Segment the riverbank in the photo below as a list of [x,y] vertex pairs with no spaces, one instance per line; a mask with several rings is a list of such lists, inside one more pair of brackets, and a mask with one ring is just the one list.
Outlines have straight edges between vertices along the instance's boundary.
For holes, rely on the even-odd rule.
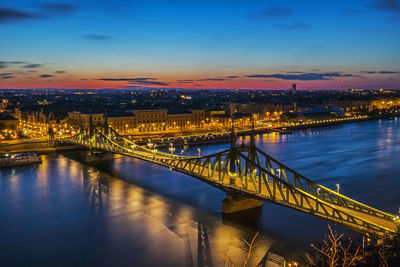
[[310,122],[299,123],[295,123],[287,125],[274,128],[276,130],[280,130],[287,131],[287,133],[290,131],[296,130],[313,128],[330,126],[339,125],[358,122],[367,121],[372,121],[382,119],[394,119],[392,118],[399,116],[396,114],[383,114],[385,115],[373,116],[369,116],[365,115],[352,118],[351,117],[347,118],[343,118],[323,120]]
[[368,116],[364,115],[366,116],[350,117],[342,118],[330,119],[314,121],[299,123],[293,123],[274,128],[274,129],[279,130],[290,131],[300,129],[304,129],[320,127],[339,125],[344,124],[357,122],[364,121],[375,120],[378,118]]
[[78,146],[65,146],[55,147],[49,146],[48,141],[35,141],[31,142],[20,143],[8,144],[1,144],[0,147],[0,154],[13,153],[19,153],[34,152],[38,154],[46,154],[57,153],[67,151],[72,151],[81,150],[83,149]]
[[[256,134],[263,134],[273,132],[277,132],[281,134],[288,134],[296,130],[308,129],[313,128],[331,126],[364,121],[369,121],[381,119],[391,119],[399,114],[389,114],[381,114],[377,116],[363,116],[340,118],[315,121],[299,123],[289,123],[275,127],[256,127],[253,132]],[[142,137],[142,139],[149,138],[154,145],[159,148],[168,148],[172,142],[173,147],[210,145],[220,143],[225,143],[230,142],[230,132],[227,131],[216,134],[208,134],[188,136],[179,136],[167,138],[157,138],[151,139],[151,136]],[[40,154],[44,154],[57,153],[63,151],[70,151],[83,150],[78,146],[68,146],[50,147],[47,140],[27,140],[22,142],[18,142],[4,143],[0,144],[0,154],[9,153],[15,153],[34,152]],[[249,129],[240,129],[236,130],[237,136],[243,136],[250,135],[253,131],[250,127]],[[143,145],[147,145],[148,141],[139,141],[138,144]]]

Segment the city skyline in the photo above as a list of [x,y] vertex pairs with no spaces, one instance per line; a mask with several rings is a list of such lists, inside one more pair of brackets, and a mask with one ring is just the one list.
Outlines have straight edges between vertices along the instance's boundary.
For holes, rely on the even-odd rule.
[[396,0],[350,1],[265,1],[201,1],[136,1],[96,2],[95,6],[91,1],[43,2],[21,0],[10,3],[0,3],[0,34],[5,37],[0,44],[0,89],[29,88],[151,88],[256,89],[289,89],[292,83],[296,83],[299,90],[310,89],[340,89],[342,85],[346,88],[387,89],[399,89],[400,75],[400,53],[397,47],[400,38],[397,33],[400,20],[400,3]]

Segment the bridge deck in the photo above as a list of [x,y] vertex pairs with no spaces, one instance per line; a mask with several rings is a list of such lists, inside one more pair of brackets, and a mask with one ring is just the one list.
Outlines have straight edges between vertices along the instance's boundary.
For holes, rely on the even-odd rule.
[[[273,200],[267,193],[268,191],[266,184],[261,184],[262,188],[259,194],[252,183],[247,183],[247,189],[243,186],[239,177],[235,178],[235,182],[231,183],[228,178],[222,181],[219,181],[219,174],[215,173],[212,177],[197,177],[197,178],[209,180],[224,187],[238,190],[246,193],[251,196],[263,199],[263,200],[280,204],[299,210],[309,212],[316,209],[316,202],[305,202],[300,206],[296,202],[296,198],[300,200],[300,193],[295,192],[295,196],[286,193],[287,188],[282,188],[282,195],[289,195],[289,201],[285,201],[281,194],[277,194]],[[344,213],[351,215],[364,221],[369,222],[388,230],[392,232],[395,232],[399,224],[395,221],[363,213],[340,205],[330,204],[332,208],[326,207],[327,212],[332,214],[334,209],[340,210]],[[159,160],[170,160],[170,157],[166,156],[159,156],[155,157],[153,152],[141,152],[145,160],[158,164],[160,164]],[[187,165],[186,168],[176,169],[177,170],[194,176],[202,170],[199,169],[203,166],[196,166],[191,171]],[[347,223],[332,217],[327,218],[341,224],[344,224],[353,228],[353,229],[362,231],[364,230],[355,224]],[[268,181],[270,188],[273,188],[273,182]],[[321,215],[317,214],[317,216],[322,217]]]
[[[280,204],[299,210],[303,210],[308,212],[316,209],[316,202],[312,202],[310,203],[304,202],[301,208],[295,200],[300,198],[300,193],[295,193],[295,196],[288,194],[289,198],[289,203],[285,202],[283,197],[279,194],[276,195],[275,199],[271,199],[269,195],[265,192],[268,192],[267,186],[265,184],[261,184],[263,188],[262,187],[261,193],[256,193],[256,189],[254,187],[251,183],[248,184],[246,189],[240,186],[241,182],[240,178],[236,178],[234,185],[229,183],[229,181],[221,182],[218,181],[218,175],[213,175],[215,176],[209,178],[219,184],[225,187],[237,189],[239,191],[244,191],[255,197],[260,198],[266,201],[274,202]],[[374,216],[357,211],[338,205],[330,204],[332,208],[337,209],[345,213],[353,216],[365,221],[370,222],[388,230],[392,232],[395,232],[398,226],[397,222],[392,220],[388,220],[384,218]],[[284,187],[282,190],[283,195],[287,194],[286,190]],[[327,213],[333,213],[332,209],[327,208]],[[274,187],[273,186],[273,182],[269,181],[270,188]],[[335,222],[343,224],[343,221],[337,221]],[[355,225],[349,225],[355,228],[359,228]],[[333,218],[328,218],[331,220],[336,220]],[[198,170],[196,166],[196,172]],[[323,217],[318,215],[316,216]],[[191,172],[187,170],[187,168],[186,171]]]
[[[399,221],[394,221],[395,216],[375,209],[341,195],[313,182],[290,169],[273,159],[279,165],[273,168],[270,162],[265,164],[269,166],[265,168],[259,165],[254,158],[250,158],[241,152],[235,150],[235,148],[212,155],[201,157],[195,157],[179,156],[156,151],[136,146],[131,142],[119,136],[107,137],[97,131],[97,135],[92,136],[84,135],[79,138],[72,138],[64,141],[104,151],[126,155],[167,167],[207,182],[225,190],[225,191],[244,194],[251,197],[278,204],[323,218],[363,233],[369,233],[380,236],[387,233],[395,232],[399,225]],[[289,182],[286,171],[294,175],[294,181]],[[272,159],[262,151],[256,150],[264,155],[266,160]],[[234,166],[234,172],[230,174],[228,166]],[[239,158],[245,161],[244,165],[239,162]],[[229,153],[235,151],[234,157]],[[285,177],[281,176],[282,172]]]

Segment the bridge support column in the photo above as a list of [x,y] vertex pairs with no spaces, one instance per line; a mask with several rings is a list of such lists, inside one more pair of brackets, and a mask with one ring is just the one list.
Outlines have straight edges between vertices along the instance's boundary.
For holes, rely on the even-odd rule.
[[237,212],[241,211],[255,208],[263,206],[262,205],[262,201],[260,200],[255,199],[242,196],[227,194],[225,199],[222,202],[222,213],[224,214],[228,214]]

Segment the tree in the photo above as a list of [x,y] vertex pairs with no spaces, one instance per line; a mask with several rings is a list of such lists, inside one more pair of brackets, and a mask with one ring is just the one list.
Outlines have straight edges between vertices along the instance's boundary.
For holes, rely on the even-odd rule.
[[385,237],[376,244],[372,244],[367,246],[364,258],[360,266],[368,266],[391,267],[395,267],[400,266],[400,229],[398,229],[396,233],[392,235]]
[[363,258],[359,254],[360,246],[353,248],[353,242],[351,239],[343,241],[343,234],[338,235],[337,231],[332,229],[330,225],[328,225],[330,232],[328,235],[326,235],[322,243],[318,245],[310,244],[316,253],[307,253],[306,256],[309,265],[314,266],[345,267],[357,266],[356,264]]
[[[251,254],[255,244],[254,244],[257,237],[259,233],[258,231],[254,236],[251,242],[252,243],[250,243],[244,239],[241,240],[246,244],[247,248],[247,253],[248,251],[246,258],[243,263],[243,267],[246,267],[250,258]],[[227,262],[229,266],[235,266],[235,264],[232,259],[228,256],[226,255],[222,255],[226,262]]]

